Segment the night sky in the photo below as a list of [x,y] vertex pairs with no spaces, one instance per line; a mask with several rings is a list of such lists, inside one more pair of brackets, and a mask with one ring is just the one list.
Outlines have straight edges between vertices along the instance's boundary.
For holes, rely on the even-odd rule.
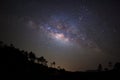
[[0,0],[0,40],[3,41],[8,44],[12,43],[13,44],[18,48],[26,50],[29,52],[32,51],[37,55],[35,56],[43,56],[47,59],[49,63],[54,61],[56,62],[56,66],[61,66],[61,67],[71,71],[82,71],[92,69],[96,69],[99,63],[103,64],[104,68],[108,66],[108,62],[110,61],[114,63],[120,61],[120,1],[118,0],[7,0]]

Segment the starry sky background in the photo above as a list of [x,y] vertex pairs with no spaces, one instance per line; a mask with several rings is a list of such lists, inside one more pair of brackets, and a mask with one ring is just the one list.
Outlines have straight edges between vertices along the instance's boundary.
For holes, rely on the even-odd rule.
[[74,71],[81,71],[91,69],[96,69],[99,63],[103,64],[104,68],[108,66],[108,62],[110,61],[114,63],[120,61],[120,7],[120,1],[118,0],[7,0],[0,0],[0,40],[1,40],[8,44],[12,43],[18,48],[23,49],[29,51],[33,51],[36,55],[37,56],[43,56],[50,62],[55,61],[57,66],[61,66],[67,70]]

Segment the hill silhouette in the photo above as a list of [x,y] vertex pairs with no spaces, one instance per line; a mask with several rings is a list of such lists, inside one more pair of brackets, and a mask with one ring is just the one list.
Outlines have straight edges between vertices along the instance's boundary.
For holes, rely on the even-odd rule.
[[[5,80],[5,78],[14,79],[32,79],[51,80],[83,80],[93,80],[110,79],[120,79],[119,75],[120,71],[120,63],[118,62],[114,65],[112,69],[108,70],[107,68],[104,70],[102,70],[102,65],[100,64],[99,63],[98,70],[88,70],[85,72],[79,72],[81,71],[75,72],[65,71],[65,69],[60,68],[60,66],[57,68],[55,68],[55,61],[52,62],[50,67],[47,66],[48,61],[42,56],[40,57],[36,57],[36,56],[33,52],[29,52],[15,48],[13,44],[7,45],[0,41],[0,49],[1,69],[1,74],[4,76],[2,76]],[[110,62],[109,61],[110,68],[112,63]]]

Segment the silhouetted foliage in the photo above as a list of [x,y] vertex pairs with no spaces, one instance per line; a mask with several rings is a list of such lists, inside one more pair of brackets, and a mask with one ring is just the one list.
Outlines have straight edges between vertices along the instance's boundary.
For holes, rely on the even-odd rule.
[[108,66],[111,71],[113,66],[112,63],[112,62],[108,62]]
[[0,47],[4,46],[3,45],[3,41],[0,41]]
[[120,72],[120,63],[118,61],[114,66],[114,70]]
[[99,64],[98,67],[98,71],[101,72],[102,70],[102,64]]
[[[98,68],[95,72],[95,70],[90,70],[90,72],[72,72],[66,71],[63,67],[62,69],[59,65],[56,69],[55,67],[56,63],[55,61],[51,63],[52,68],[47,66],[48,61],[42,56],[40,57],[36,57],[34,53],[33,52],[29,52],[22,50],[19,49],[14,47],[13,44],[9,45],[9,46],[5,44],[1,41],[0,42],[0,58],[2,62],[1,63],[1,71],[0,71],[2,74],[5,73],[5,76],[11,75],[13,77],[15,76],[19,78],[25,79],[25,77],[28,79],[33,79],[35,80],[36,77],[36,79],[47,80],[72,80],[70,79],[75,80],[103,80],[106,76],[106,79],[111,79],[112,76],[114,80],[116,77],[116,76],[114,77],[112,73],[117,72],[120,72],[120,63],[118,62],[114,65],[112,70],[108,70],[108,68],[105,68],[104,72],[102,69],[102,65],[100,64],[99,63]],[[107,76],[106,74],[104,77],[103,73],[108,74],[108,72],[112,74],[110,74]],[[36,59],[38,63],[35,63],[35,61]],[[113,64],[111,63],[108,64],[111,65]],[[119,76],[116,78],[119,78],[120,80]],[[109,66],[111,67],[113,66]],[[96,73],[97,72],[99,73]]]
[[35,62],[36,57],[34,53],[32,52],[29,53],[29,58],[31,62]]
[[41,65],[47,66],[47,62],[45,58],[42,56],[38,58],[37,59],[38,63],[43,64]]
[[60,66],[57,67],[59,71],[61,68]]
[[108,71],[109,69],[108,68],[104,68],[104,71]]
[[54,60],[51,64],[52,65],[50,66],[55,68],[56,63],[55,62]]

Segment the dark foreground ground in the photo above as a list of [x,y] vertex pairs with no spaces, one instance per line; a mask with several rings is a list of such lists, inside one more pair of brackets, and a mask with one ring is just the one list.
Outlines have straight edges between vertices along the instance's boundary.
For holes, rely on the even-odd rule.
[[47,65],[48,61],[42,56],[42,57],[37,58],[33,52],[29,52],[15,48],[12,44],[10,46],[6,45],[1,42],[0,43],[0,75],[0,80],[5,80],[3,79],[11,80],[15,79],[16,80],[20,79],[21,80],[25,80],[23,79],[30,80],[62,80],[120,80],[120,64],[119,62],[115,64],[111,70],[101,71],[101,69],[97,71],[98,70],[91,72],[73,72],[65,71],[65,69],[59,68],[54,68],[55,66],[55,63],[53,63],[53,65],[54,67],[48,67]]
[[74,72],[70,73],[72,72],[65,72],[60,74],[56,74],[52,75],[54,74],[51,74],[47,75],[49,74],[44,74],[44,75],[40,73],[41,74],[37,73],[31,73],[25,74],[24,72],[20,73],[6,72],[8,73],[2,73],[5,75],[1,76],[5,79],[13,79],[17,80],[20,79],[24,80],[25,79],[30,80],[28,79],[33,80],[120,80],[120,74],[115,72],[110,73],[112,72],[102,72],[98,73],[90,72],[78,72],[80,73],[76,72],[78,73]]

